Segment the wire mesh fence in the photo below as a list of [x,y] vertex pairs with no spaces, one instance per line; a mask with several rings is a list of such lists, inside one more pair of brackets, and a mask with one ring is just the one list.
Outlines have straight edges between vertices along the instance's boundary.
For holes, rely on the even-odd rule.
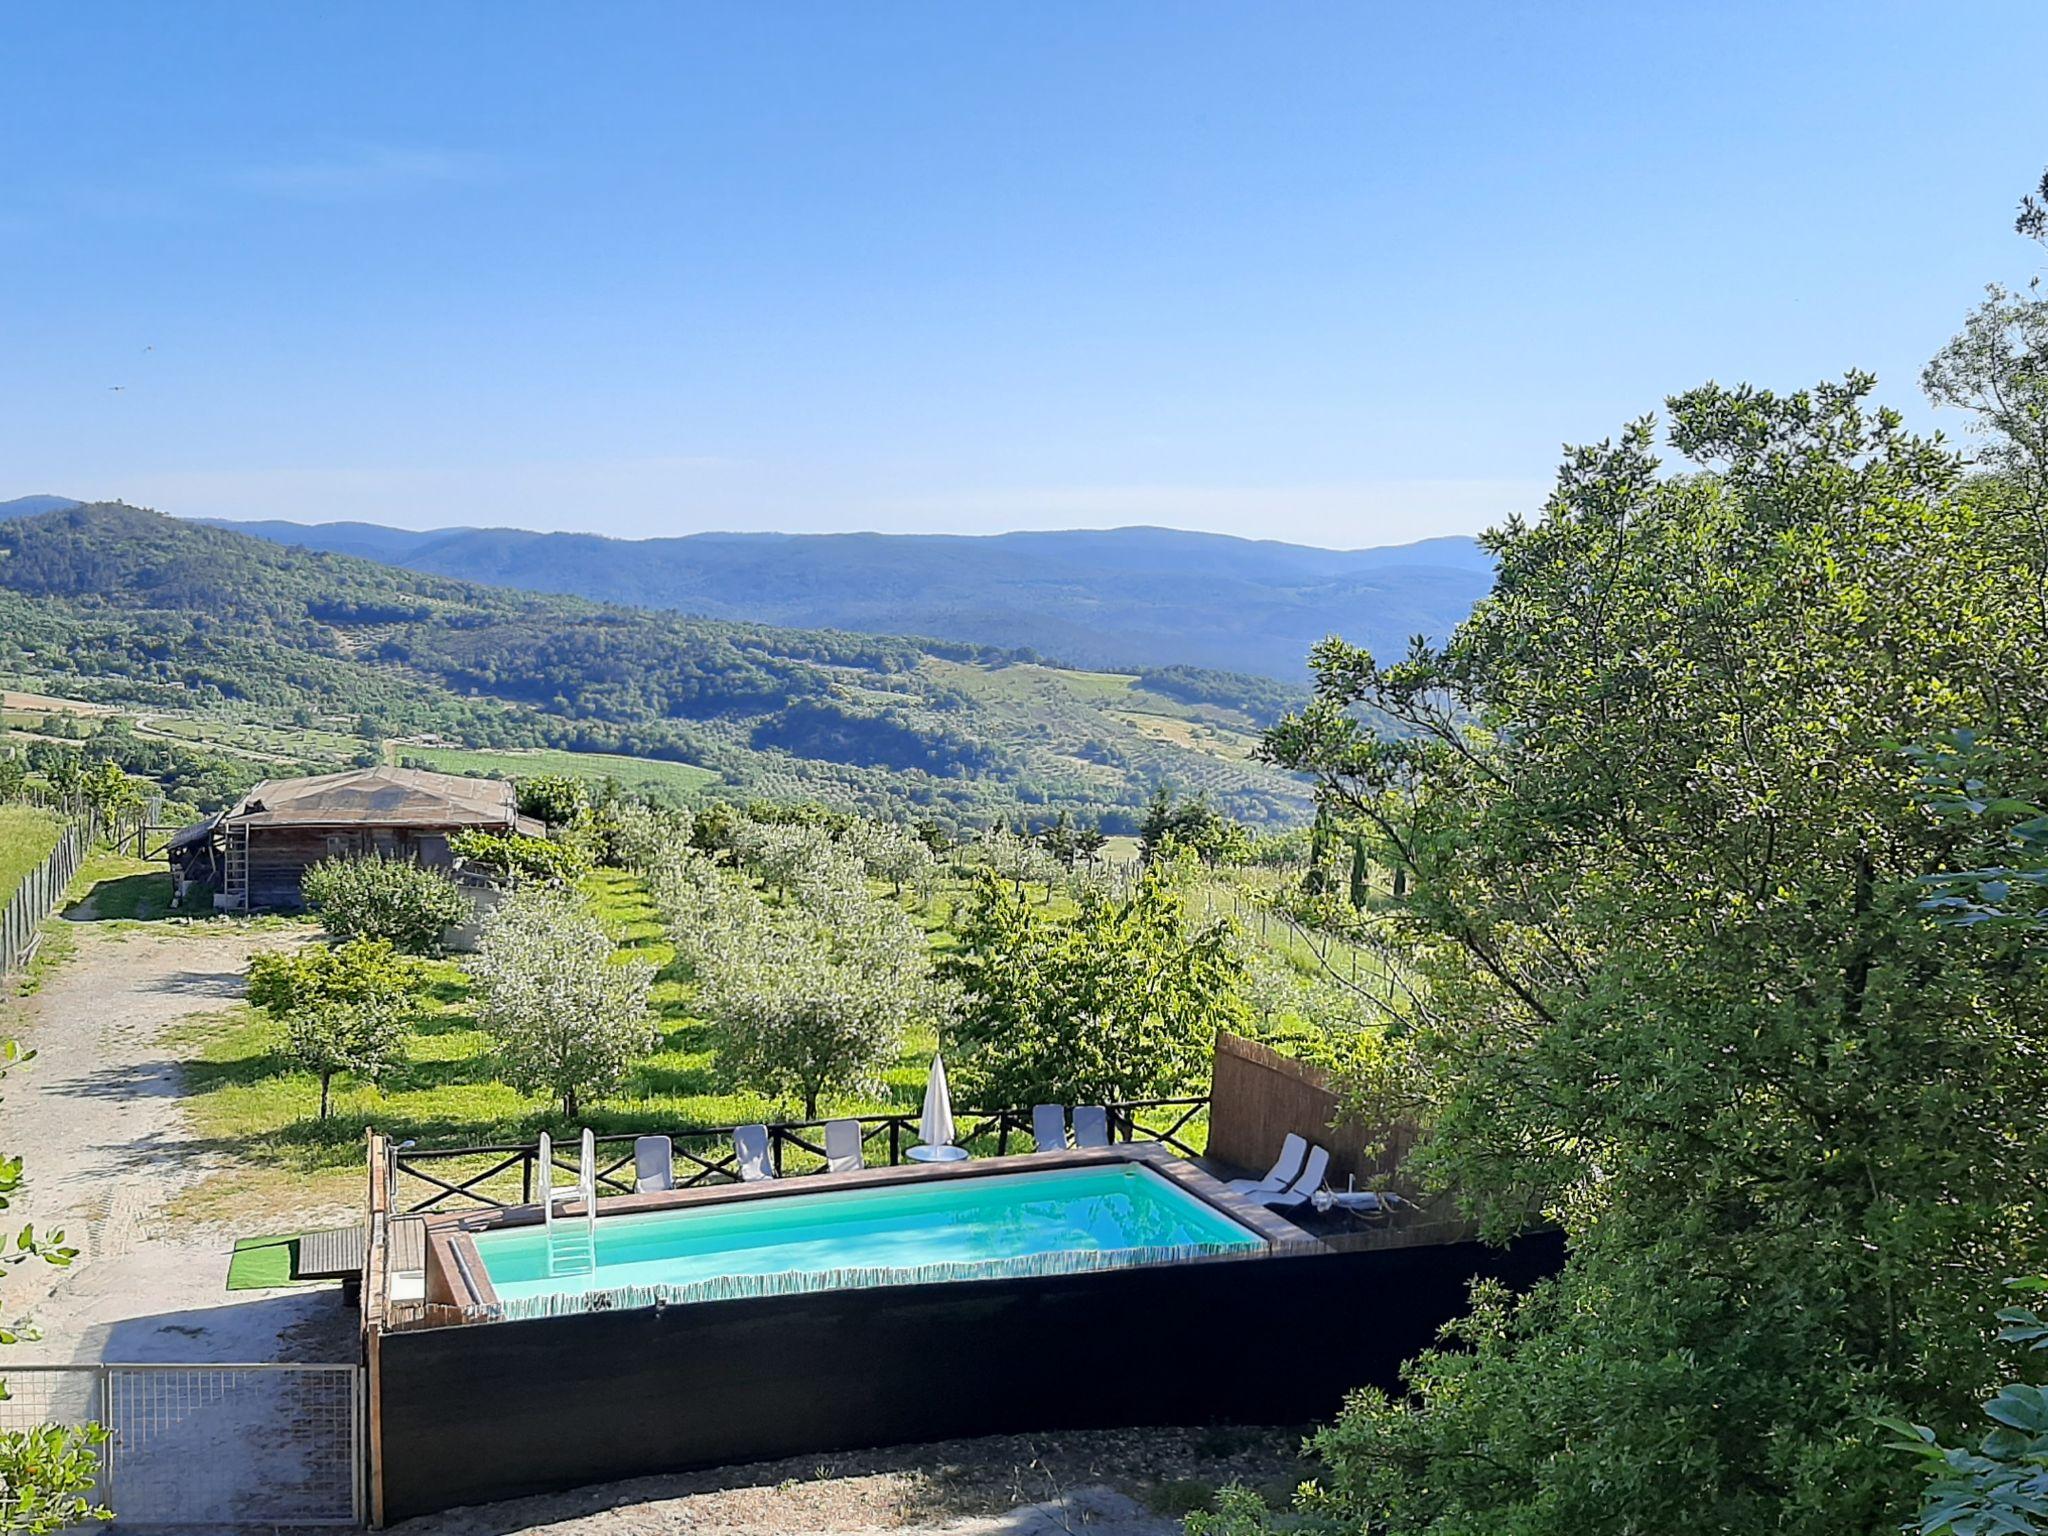
[[362,1520],[363,1372],[353,1364],[111,1364],[103,1365],[6,1367],[8,1399],[0,1402],[0,1432],[99,1423],[109,1428],[96,1498],[114,1511],[121,1528],[176,1526],[222,1528],[358,1525]]

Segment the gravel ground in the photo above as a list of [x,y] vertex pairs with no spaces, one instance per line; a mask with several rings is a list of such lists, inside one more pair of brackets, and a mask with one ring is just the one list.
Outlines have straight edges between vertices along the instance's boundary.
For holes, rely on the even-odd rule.
[[[125,927],[111,930],[83,920],[70,929],[77,952],[50,970],[38,994],[7,1005],[0,1026],[38,1054],[8,1075],[3,1091],[7,1149],[25,1154],[27,1181],[15,1213],[43,1230],[61,1228],[81,1255],[67,1270],[33,1263],[8,1272],[5,1314],[29,1320],[42,1334],[9,1354],[18,1362],[348,1360],[356,1353],[350,1322],[330,1288],[226,1293],[227,1254],[236,1231],[169,1220],[165,1207],[180,1191],[228,1165],[227,1155],[191,1130],[180,1098],[176,1054],[166,1039],[182,1022],[239,1001],[250,954],[303,941],[291,932]],[[324,1213],[306,1211],[305,1225]]]
[[1179,1516],[1224,1483],[1243,1482],[1278,1502],[1310,1471],[1299,1458],[1301,1431],[1293,1429],[1152,1429],[997,1437],[816,1457],[625,1482],[448,1512],[392,1526],[395,1536],[653,1536],[657,1533],[727,1533],[733,1536],[1058,1536],[1173,1536],[1182,1528]]

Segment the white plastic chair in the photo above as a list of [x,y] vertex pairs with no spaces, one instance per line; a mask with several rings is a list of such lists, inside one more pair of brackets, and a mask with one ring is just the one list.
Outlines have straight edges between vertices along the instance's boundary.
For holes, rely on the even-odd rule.
[[639,1193],[667,1191],[675,1189],[672,1140],[663,1134],[638,1137],[634,1142],[635,1190]]
[[828,1173],[842,1173],[860,1170],[864,1165],[863,1139],[859,1121],[852,1119],[834,1119],[826,1123],[824,1140]]
[[1072,1116],[1073,1140],[1075,1148],[1108,1148],[1112,1143],[1107,1113],[1103,1106],[1075,1106]]
[[1285,1137],[1279,1154],[1267,1175],[1262,1178],[1244,1178],[1228,1181],[1225,1187],[1236,1193],[1246,1195],[1262,1192],[1277,1194],[1286,1190],[1302,1172],[1310,1146],[1300,1134],[1290,1132]]
[[768,1129],[764,1124],[752,1124],[736,1128],[733,1138],[739,1177],[742,1181],[757,1181],[775,1178],[775,1172],[771,1161]]
[[1032,1129],[1037,1152],[1067,1150],[1067,1116],[1064,1106],[1056,1104],[1039,1104],[1032,1109]]

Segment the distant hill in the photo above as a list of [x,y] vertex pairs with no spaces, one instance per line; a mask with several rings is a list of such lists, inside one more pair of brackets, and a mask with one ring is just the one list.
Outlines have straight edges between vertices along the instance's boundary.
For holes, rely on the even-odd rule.
[[1492,585],[1492,561],[1471,538],[1441,538],[1404,546],[1342,551],[1148,527],[974,536],[851,534],[806,535],[709,533],[641,540],[502,529],[455,528],[415,532],[362,523],[220,523],[273,541],[369,558],[435,574],[725,619],[883,634],[916,634],[1037,653],[1074,666],[1112,668],[1188,665],[1304,681],[1309,647],[1336,632],[1384,657],[1401,653],[1414,633],[1445,637]]
[[1012,651],[966,643],[716,621],[460,581],[111,504],[75,505],[0,521],[0,679],[13,686],[150,711],[225,713],[310,726],[392,756],[529,751],[604,753],[696,766],[735,798],[813,799],[968,823],[1047,818],[1061,810],[1126,831],[1156,784],[1208,794],[1221,809],[1250,822],[1295,822],[1309,806],[1303,784],[1249,758],[1260,726],[1304,698],[1298,686],[1182,666],[1111,675],[1035,665]]
[[0,503],[0,520],[11,518],[32,516],[47,512],[68,509],[82,504],[74,499],[45,494],[20,496]]

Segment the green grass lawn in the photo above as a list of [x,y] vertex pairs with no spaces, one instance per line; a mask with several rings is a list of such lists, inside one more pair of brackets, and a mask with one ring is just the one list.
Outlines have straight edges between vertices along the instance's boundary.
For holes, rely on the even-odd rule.
[[692,764],[611,754],[542,750],[529,751],[449,749],[392,743],[388,751],[396,757],[425,762],[442,771],[512,777],[554,774],[590,781],[613,778],[628,792],[669,800],[692,800],[719,780],[716,772]]
[[168,913],[172,905],[172,884],[168,871],[161,865],[100,849],[89,854],[66,894],[64,915],[75,918],[87,915],[99,921],[148,920]]
[[[455,960],[423,962],[431,988],[411,1030],[407,1060],[374,1084],[346,1076],[336,1080],[329,1119],[317,1119],[318,1081],[284,1058],[281,1027],[246,1006],[233,1008],[190,1026],[179,1041],[184,1085],[200,1133],[245,1166],[182,1204],[184,1215],[224,1215],[245,1203],[232,1198],[238,1189],[268,1189],[284,1200],[314,1192],[345,1200],[360,1182],[366,1128],[431,1146],[531,1142],[540,1130],[571,1138],[586,1124],[601,1133],[723,1125],[801,1116],[801,1105],[770,1100],[721,1080],[712,1029],[692,1012],[693,982],[668,942],[638,876],[601,869],[584,882],[594,907],[619,941],[621,958],[641,958],[659,966],[652,998],[657,1017],[657,1048],[637,1064],[621,1090],[585,1107],[575,1123],[566,1123],[552,1103],[522,1094],[499,1079],[495,1048],[469,1008],[469,981]],[[917,1108],[934,1043],[930,1034],[912,1039],[883,1076],[884,1096],[834,1099],[821,1106],[824,1113],[858,1114]]]
[[287,1235],[245,1238],[236,1242],[230,1258],[226,1287],[230,1291],[274,1288],[294,1284],[298,1253],[297,1238]]
[[34,806],[0,806],[0,906],[9,900],[23,879],[46,859],[62,836],[62,821],[55,815]]

